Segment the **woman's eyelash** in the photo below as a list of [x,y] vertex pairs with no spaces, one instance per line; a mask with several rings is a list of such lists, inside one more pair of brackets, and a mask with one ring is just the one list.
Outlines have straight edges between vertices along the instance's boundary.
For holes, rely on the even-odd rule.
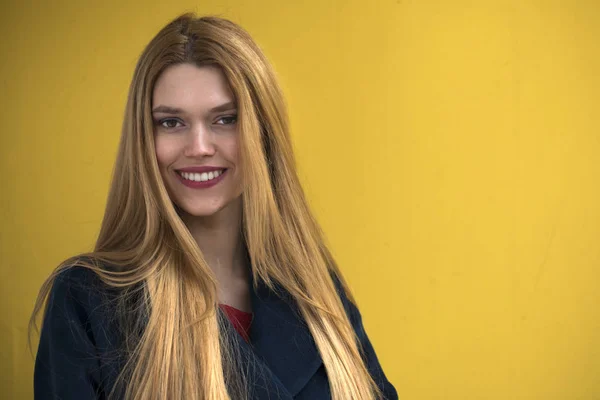
[[231,125],[236,123],[237,121],[237,114],[232,114],[234,115],[230,115],[219,117],[219,119],[217,119],[217,124],[219,121],[223,121],[225,120],[230,122],[226,122],[219,124],[222,125]]
[[[178,119],[172,118],[165,118],[155,121],[155,124],[163,128],[168,129],[173,129],[178,128],[184,124]],[[238,116],[237,114],[222,116],[217,119],[215,123],[218,125],[233,125],[237,122]]]
[[[157,124],[164,128],[169,129],[176,128],[178,127],[177,124],[182,124],[181,121],[178,120],[173,118],[166,118],[157,121]],[[170,123],[168,122],[175,123],[175,126],[168,126],[164,124],[166,123]]]

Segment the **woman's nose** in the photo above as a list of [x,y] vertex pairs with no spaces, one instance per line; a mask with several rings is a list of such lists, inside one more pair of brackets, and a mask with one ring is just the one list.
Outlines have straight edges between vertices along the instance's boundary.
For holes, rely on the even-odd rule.
[[189,131],[189,135],[185,150],[185,155],[189,157],[212,156],[215,152],[215,147],[211,130],[200,123],[199,125],[194,127]]

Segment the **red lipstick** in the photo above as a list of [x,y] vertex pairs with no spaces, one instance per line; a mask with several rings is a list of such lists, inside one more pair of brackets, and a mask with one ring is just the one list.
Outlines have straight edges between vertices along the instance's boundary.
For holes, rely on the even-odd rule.
[[[226,168],[207,166],[201,166],[199,167],[189,167],[183,168],[176,170],[176,174],[181,183],[188,187],[195,189],[202,189],[209,188],[217,184],[222,181],[227,171]],[[200,178],[198,175],[200,175],[204,173],[207,174],[210,172],[214,172],[217,171],[222,171],[219,176],[215,177],[212,179],[204,181],[194,180]],[[189,179],[191,174],[195,175],[194,179]],[[188,175],[186,177],[182,176],[182,174]]]
[[206,173],[213,171],[224,170],[227,168],[212,166],[194,166],[192,167],[188,167],[177,169],[178,172],[199,173],[208,172]]

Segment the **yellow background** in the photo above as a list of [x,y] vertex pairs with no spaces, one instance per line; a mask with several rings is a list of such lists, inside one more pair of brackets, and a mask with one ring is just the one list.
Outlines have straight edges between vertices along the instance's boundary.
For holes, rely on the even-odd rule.
[[600,399],[600,86],[600,1],[428,1],[288,0],[240,1],[14,1],[3,2],[0,20],[0,163],[1,167],[0,224],[0,399],[31,399],[33,360],[26,348],[26,324],[40,283],[63,258],[91,248],[99,228],[118,139],[126,94],[137,56],[152,36],[169,20],[184,10],[223,15],[243,25],[260,43],[278,71],[288,99],[301,175],[311,202],[359,302],[368,331],[387,374],[403,399]]

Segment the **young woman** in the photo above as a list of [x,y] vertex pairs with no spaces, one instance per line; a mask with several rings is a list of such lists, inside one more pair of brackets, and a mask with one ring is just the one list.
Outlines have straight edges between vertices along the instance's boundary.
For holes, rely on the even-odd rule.
[[397,394],[383,372],[361,322],[361,316],[311,214],[297,176],[283,97],[272,69],[262,52],[245,31],[228,20],[186,14],[167,24],[147,46],[137,64],[130,89],[119,150],[103,223],[94,251],[66,260],[43,285],[32,318],[33,322],[47,299],[35,369],[34,384],[36,399],[311,399],[397,399]]

